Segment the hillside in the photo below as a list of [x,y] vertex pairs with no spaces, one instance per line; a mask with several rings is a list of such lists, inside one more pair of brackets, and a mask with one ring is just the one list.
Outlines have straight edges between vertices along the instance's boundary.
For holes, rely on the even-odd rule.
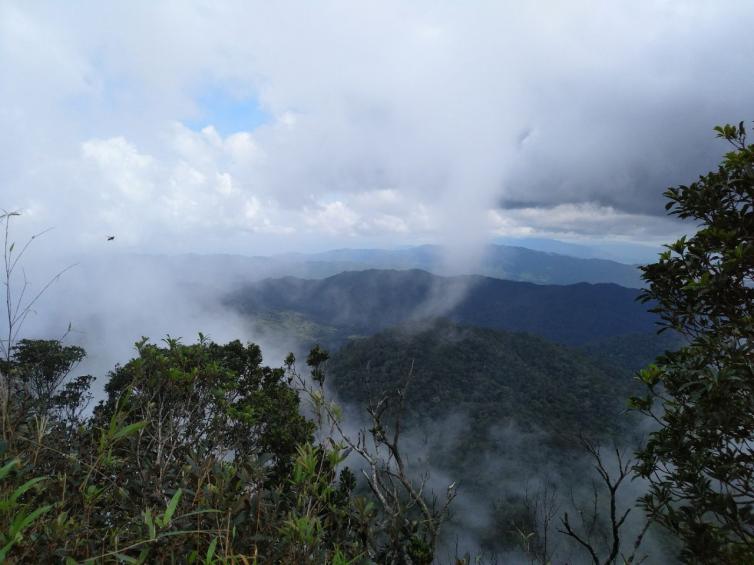
[[623,370],[610,370],[578,351],[526,334],[459,326],[446,320],[430,324],[411,324],[347,343],[328,363],[328,380],[342,403],[356,413],[362,412],[370,400],[401,387],[412,374],[406,390],[405,409],[402,423],[404,444],[412,462],[440,477],[453,477],[464,494],[460,507],[474,507],[473,516],[463,509],[450,526],[455,536],[475,538],[487,551],[504,552],[519,546],[515,528],[525,526],[531,519],[525,497],[530,488],[534,492],[544,484],[564,497],[580,491],[584,478],[590,475],[592,462],[585,457],[577,438],[582,435],[605,444],[626,444],[636,424],[635,414],[626,412],[626,398],[640,390],[639,383]]
[[645,306],[635,302],[639,291],[611,284],[539,285],[478,276],[440,277],[424,271],[368,270],[355,272],[346,272],[320,280],[292,278],[270,279],[245,285],[227,297],[227,304],[250,316],[267,316],[271,313],[292,312],[318,325],[338,328],[342,337],[350,335],[368,335],[403,322],[442,317],[464,324],[503,330],[528,332],[560,343],[576,345],[607,337],[650,332],[655,329],[655,317],[647,312]]
[[630,373],[634,373],[650,364],[659,356],[668,351],[674,351],[685,345],[686,341],[678,334],[667,331],[660,334],[653,332],[606,337],[598,339],[580,346],[579,349],[597,362],[604,366],[622,369]]
[[638,385],[622,371],[612,371],[579,352],[532,335],[461,326],[445,319],[428,324],[412,324],[384,331],[371,337],[351,341],[334,355],[328,366],[329,379],[342,401],[362,405],[386,392],[395,390],[411,376],[406,395],[406,417],[415,420],[442,420],[454,413],[465,414],[476,437],[482,437],[490,426],[503,427],[514,424],[526,432],[536,430],[555,436],[572,436],[581,432],[600,436],[617,432],[621,429],[626,400]]

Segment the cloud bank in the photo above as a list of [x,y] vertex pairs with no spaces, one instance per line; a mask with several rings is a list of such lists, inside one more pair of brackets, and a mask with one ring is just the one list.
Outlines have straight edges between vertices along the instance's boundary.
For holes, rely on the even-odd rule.
[[468,246],[494,236],[531,236],[661,242],[682,229],[663,216],[661,191],[669,185],[686,182],[715,165],[724,149],[710,131],[716,123],[750,118],[754,76],[747,71],[754,49],[754,6],[747,2],[622,1],[607,3],[579,0],[572,2],[343,2],[207,2],[38,4],[8,1],[0,3],[0,183],[3,207],[23,209],[38,227],[56,226],[60,243],[74,250],[98,249],[107,234],[116,234],[119,248],[142,252],[227,252],[260,253],[350,245],[387,245],[433,241]]

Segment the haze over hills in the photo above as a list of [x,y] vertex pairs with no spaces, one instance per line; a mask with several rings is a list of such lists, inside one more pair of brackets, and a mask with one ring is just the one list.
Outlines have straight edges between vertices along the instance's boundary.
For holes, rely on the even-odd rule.
[[457,325],[445,319],[428,323],[408,324],[361,339],[353,340],[337,351],[328,363],[327,378],[342,403],[361,413],[371,403],[406,386],[402,427],[413,457],[421,460],[436,473],[457,480],[463,493],[449,538],[473,539],[486,550],[494,553],[510,551],[519,546],[516,530],[524,529],[531,519],[531,501],[526,499],[542,482],[548,486],[552,500],[565,507],[580,494],[593,463],[585,458],[577,438],[582,435],[607,444],[624,445],[631,442],[639,417],[626,410],[628,397],[643,390],[630,371],[602,363],[577,350],[532,335]]
[[312,255],[308,258],[318,261],[334,261],[342,265],[351,265],[350,270],[362,270],[367,268],[388,269],[420,269],[443,275],[476,274],[505,279],[547,284],[572,284],[580,282],[598,283],[611,282],[622,286],[638,288],[642,286],[639,270],[635,266],[604,259],[575,257],[559,253],[539,251],[523,247],[497,244],[484,246],[478,263],[470,273],[447,262],[447,251],[441,246],[429,245],[393,250],[365,249],[340,249]]
[[[453,301],[466,292],[469,279],[461,283],[440,285],[438,296],[415,297],[402,306],[396,297],[389,298],[390,308],[384,313],[382,305],[364,316],[379,323],[354,323],[363,299],[366,306],[379,300],[379,288],[386,282],[395,292],[406,293],[397,279],[420,279],[423,275],[394,275],[391,283],[367,276],[347,275],[322,284],[320,289],[336,295],[324,299],[310,283],[283,282],[277,290],[266,290],[257,300],[266,301],[275,292],[283,296],[302,285],[310,289],[308,300],[313,303],[328,299],[332,309],[329,315],[312,316],[308,306],[296,305],[297,294],[287,296],[290,303],[272,307],[261,303],[254,307],[254,316],[239,319],[238,303],[229,311],[218,303],[231,292],[257,284],[262,288],[277,285],[260,281],[288,276],[310,279],[325,279],[348,270],[360,270],[369,265],[393,265],[398,269],[415,264],[438,272],[449,271],[440,246],[422,246],[397,250],[336,250],[314,255],[294,254],[260,257],[219,254],[149,255],[145,254],[111,253],[69,259],[77,265],[51,289],[44,306],[49,316],[30,319],[30,332],[38,335],[59,331],[57,320],[71,320],[79,338],[90,352],[88,370],[99,372],[129,357],[132,343],[142,335],[159,336],[167,334],[189,337],[203,330],[219,340],[238,336],[263,342],[269,359],[279,359],[298,342],[304,344],[320,343],[330,348],[337,347],[351,334],[365,335],[413,317],[442,315],[452,304],[441,304],[449,289]],[[527,279],[537,272],[538,282],[549,280],[556,282],[579,280],[579,273],[590,273],[591,266],[599,267],[595,280],[623,280],[625,274],[635,275],[635,267],[607,261],[581,259],[505,246],[489,246],[477,270],[504,272],[512,278]],[[501,324],[504,329],[536,332],[553,312],[535,314],[538,304],[527,306],[540,321],[535,324]],[[350,276],[361,280],[361,290],[338,297],[339,288]],[[476,324],[482,312],[472,315],[466,311],[460,320]],[[151,317],[148,313],[167,304],[172,305],[163,316]],[[546,336],[558,340],[567,328],[562,327]],[[113,304],[126,305],[117,317],[112,315]],[[645,325],[641,325],[624,331],[645,331]],[[513,314],[524,319],[530,318],[530,312]],[[424,311],[416,311],[420,301]]]
[[540,237],[498,237],[493,243],[524,248],[531,250],[589,259],[600,259],[619,262],[625,264],[645,264],[654,262],[659,254],[663,249],[661,245],[653,244],[640,244],[623,241],[583,242],[576,242]]
[[539,285],[480,276],[441,277],[421,270],[368,270],[343,273],[319,280],[293,278],[269,279],[247,285],[231,294],[226,301],[230,306],[249,316],[291,313],[322,326],[339,329],[341,335],[355,334],[366,335],[403,322],[442,317],[464,324],[503,330],[527,332],[566,344],[582,344],[599,338],[654,331],[656,318],[646,311],[646,306],[637,302],[638,291],[612,284]]
[[[640,273],[636,266],[603,259],[583,258],[507,245],[486,245],[473,267],[460,267],[447,260],[447,249],[436,245],[425,245],[398,249],[337,249],[314,254],[292,253],[271,256],[213,255],[192,254],[169,256],[142,255],[135,257],[149,265],[172,269],[185,281],[205,280],[222,271],[224,281],[244,282],[274,277],[293,276],[305,278],[325,278],[348,270],[385,269],[420,269],[439,275],[481,275],[510,280],[533,282],[540,284],[611,283],[634,288],[641,287]],[[127,262],[134,260],[132,256],[122,258]]]
[[[562,504],[570,504],[565,495],[592,471],[574,439],[580,431],[597,440],[627,445],[633,437],[631,417],[625,414],[626,398],[637,389],[632,373],[665,347],[654,334],[656,318],[635,300],[640,291],[611,282],[556,284],[542,281],[625,280],[638,274],[635,266],[504,246],[487,246],[474,271],[496,275],[456,274],[439,245],[391,250],[335,250],[322,253],[250,257],[222,254],[165,256],[122,254],[84,262],[56,288],[57,319],[86,319],[78,338],[95,352],[104,344],[127,360],[133,343],[140,335],[160,336],[170,326],[170,334],[190,340],[195,328],[219,340],[241,336],[261,344],[266,360],[275,365],[291,350],[302,360],[311,346],[319,343],[332,354],[327,380],[348,418],[349,426],[363,426],[364,406],[371,394],[398,386],[412,361],[417,372],[409,390],[404,440],[417,476],[428,471],[442,490],[456,480],[460,492],[443,551],[460,535],[469,548],[503,553],[518,550],[518,541],[512,530],[534,530],[523,493],[556,484]],[[110,369],[110,362],[93,356],[97,375]],[[111,316],[113,304],[120,305],[120,315]],[[590,493],[577,493],[578,501]]]

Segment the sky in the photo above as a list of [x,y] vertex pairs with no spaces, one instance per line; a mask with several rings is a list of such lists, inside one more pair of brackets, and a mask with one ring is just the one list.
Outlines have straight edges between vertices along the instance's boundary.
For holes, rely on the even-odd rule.
[[717,164],[725,148],[711,133],[715,124],[753,119],[754,3],[742,1],[454,1],[191,2],[0,2],[0,208],[23,211],[25,230],[53,229],[56,248],[83,253],[112,249],[142,253],[221,253],[266,254],[344,247],[385,247],[426,243],[465,245],[520,238],[601,244],[654,246],[670,241],[686,228],[665,216],[662,193],[668,186],[690,182]]

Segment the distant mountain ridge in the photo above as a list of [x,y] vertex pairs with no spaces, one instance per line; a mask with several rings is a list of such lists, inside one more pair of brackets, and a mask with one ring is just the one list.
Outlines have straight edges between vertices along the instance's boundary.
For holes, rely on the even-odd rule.
[[420,270],[366,270],[345,272],[323,279],[303,279],[292,277],[265,280],[245,285],[228,296],[226,303],[245,314],[255,316],[289,312],[320,325],[339,329],[342,335],[354,334],[369,335],[386,328],[407,322],[442,317],[458,323],[494,329],[531,333],[564,344],[577,345],[612,336],[652,332],[655,328],[656,317],[648,312],[646,306],[635,301],[640,291],[611,284],[540,285],[481,276],[442,277]]
[[446,250],[438,245],[424,245],[402,249],[340,249],[310,254],[295,253],[267,256],[224,255],[220,254],[206,255],[194,254],[167,256],[126,256],[123,260],[127,262],[140,262],[163,269],[169,268],[180,275],[180,281],[200,282],[221,272],[225,280],[238,282],[293,276],[304,278],[325,278],[342,272],[372,269],[419,269],[443,276],[477,275],[542,284],[613,283],[637,289],[642,286],[639,269],[635,266],[602,259],[581,258],[505,245],[489,245],[484,247],[477,262],[472,266],[461,267],[448,261]]
[[471,272],[447,263],[445,248],[435,245],[427,245],[395,250],[365,249],[340,249],[304,256],[310,261],[325,263],[329,262],[353,266],[348,270],[381,269],[420,269],[436,274],[449,276],[467,274],[475,274],[497,278],[546,284],[573,284],[581,282],[596,283],[613,283],[632,288],[640,288],[642,284],[640,272],[636,266],[603,259],[574,257],[557,253],[538,251],[522,247],[496,244],[484,246],[478,263]]

